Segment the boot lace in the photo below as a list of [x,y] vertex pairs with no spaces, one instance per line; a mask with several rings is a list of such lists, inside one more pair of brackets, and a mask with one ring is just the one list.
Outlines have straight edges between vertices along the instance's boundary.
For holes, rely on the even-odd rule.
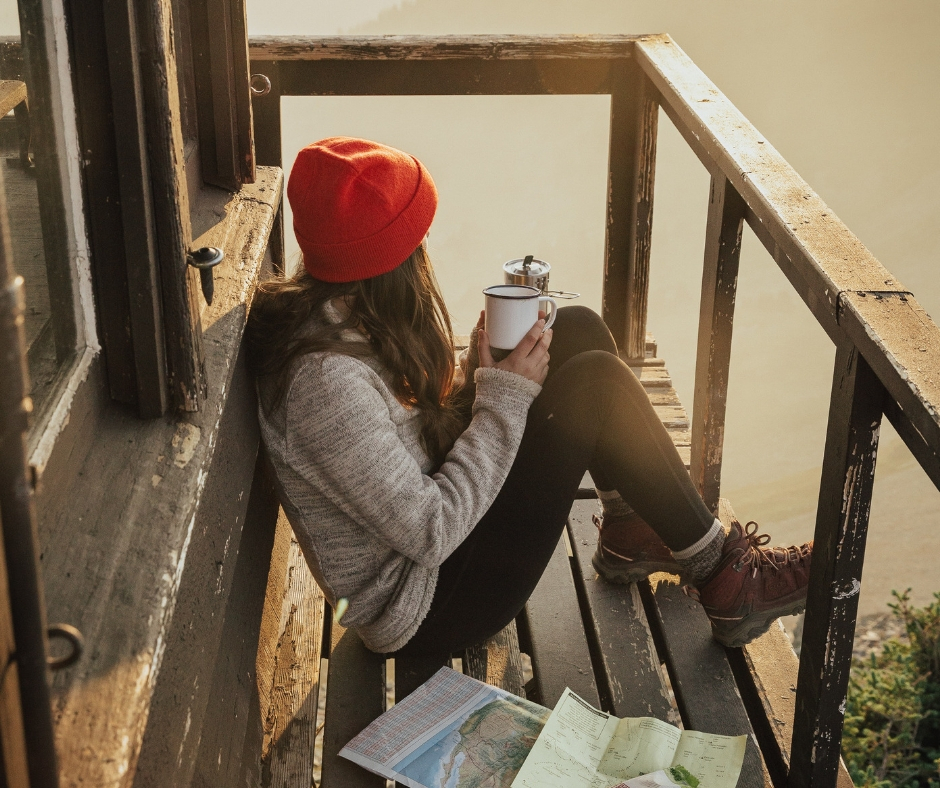
[[736,571],[742,571],[746,566],[750,565],[752,573],[769,569],[779,571],[791,563],[798,563],[809,557],[811,549],[808,543],[800,546],[780,547],[765,547],[771,538],[769,534],[758,534],[758,524],[754,521],[749,521],[744,528],[743,537],[747,542],[747,546],[740,548],[742,553],[735,565]]

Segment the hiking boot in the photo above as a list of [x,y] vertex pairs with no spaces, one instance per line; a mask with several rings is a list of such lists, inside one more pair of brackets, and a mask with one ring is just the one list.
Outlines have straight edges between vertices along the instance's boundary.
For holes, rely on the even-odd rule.
[[598,545],[592,560],[593,566],[601,577],[612,583],[627,584],[646,579],[650,575],[657,572],[665,572],[681,576],[682,569],[662,540],[638,514],[633,512],[625,517],[601,517],[594,515],[593,520],[599,531]]
[[798,614],[804,610],[811,564],[812,542],[798,546],[768,548],[769,534],[757,535],[757,523],[751,522],[744,526],[734,519],[723,546],[721,560],[709,577],[697,584],[697,590],[691,590],[690,595],[699,599],[710,619],[715,639],[727,647],[741,647],[767,631],[772,623],[781,616]]

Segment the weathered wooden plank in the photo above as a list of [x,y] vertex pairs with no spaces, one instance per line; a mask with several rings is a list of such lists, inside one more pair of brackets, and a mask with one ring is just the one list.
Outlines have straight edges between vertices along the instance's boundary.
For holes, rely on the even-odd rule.
[[791,788],[835,786],[837,778],[845,701],[851,664],[855,626],[875,470],[884,388],[857,349],[848,342],[837,347],[824,458],[814,539],[813,566],[809,584],[799,674],[791,762],[788,784]]
[[525,697],[523,670],[516,624],[514,620],[501,631],[483,643],[466,650],[463,656],[463,667],[464,673],[483,682],[499,687],[520,697]]
[[662,423],[669,430],[689,430],[689,421],[685,410],[681,405],[677,406],[673,405],[654,405],[654,410]]
[[885,404],[884,413],[888,418],[892,425],[904,441],[927,475],[940,491],[940,450],[930,446],[893,399],[887,397]]
[[[114,297],[106,265],[123,267],[117,283],[126,283],[127,292],[118,303],[127,303],[127,311],[114,307],[105,311],[111,324],[129,322],[133,354],[134,393],[139,414],[146,419],[165,414],[169,404],[164,327],[160,297],[160,271],[148,161],[145,113],[139,58],[139,43],[132,6],[127,0],[104,0],[100,10],[105,36],[80,69],[85,96],[102,91],[102,83],[110,86],[110,105],[106,109],[114,124],[102,124],[94,107],[83,107],[85,134],[113,136],[99,150],[94,140],[85,140],[85,150],[96,150],[96,166],[104,177],[118,182],[120,199],[115,202],[112,184],[99,182],[87,190],[90,211],[103,215],[95,220],[95,256],[99,291]],[[112,370],[110,347],[107,361],[113,391],[115,378],[122,370]],[[120,346],[121,332],[111,332],[107,344]],[[98,38],[94,32],[88,35],[89,20],[84,20],[83,38]],[[78,17],[88,14],[86,5]],[[108,155],[113,144],[114,157]]]
[[633,42],[639,37],[634,35],[595,36],[589,35],[546,35],[542,36],[502,35],[390,36],[250,36],[249,53],[252,60],[285,61],[337,60],[344,61],[383,60],[451,60],[455,59],[502,60],[560,59],[620,59],[631,57]]
[[264,737],[263,722],[271,705],[271,698],[274,682],[274,674],[277,667],[277,652],[283,627],[281,618],[286,580],[293,536],[291,527],[284,512],[279,510],[269,566],[265,597],[259,629],[259,639],[256,657],[256,687],[262,719],[257,732],[258,740],[257,745],[259,771]]
[[634,64],[628,64],[617,71],[611,89],[611,99],[605,239],[605,256],[602,301],[602,317],[613,334],[621,356],[627,359],[646,355],[634,353],[628,339],[633,275],[635,231],[634,190],[638,182],[637,168],[642,162],[640,151],[642,143],[644,112],[644,97],[641,87],[641,76]]
[[182,135],[179,90],[170,3],[163,0],[145,6],[137,18],[142,54],[140,61],[147,124],[149,161],[152,181],[153,209],[158,239],[169,386],[173,403],[183,411],[198,411],[207,393],[200,317],[202,301],[198,272],[187,264],[187,252],[191,249],[192,234]]
[[2,80],[0,83],[0,117],[5,116],[19,104],[27,99],[27,95],[26,86],[24,82],[16,80]]
[[936,453],[940,453],[940,329],[911,294],[902,293],[875,293],[853,292],[841,294],[840,324],[908,418]]
[[712,177],[707,224],[699,320],[692,431],[692,479],[708,507],[714,511],[717,507],[719,497],[728,379],[729,375],[734,308],[745,205],[723,174]]
[[[790,761],[790,751],[796,702],[797,680],[799,661],[780,622],[767,632],[741,649],[728,649],[727,653],[741,693],[754,727],[767,767],[775,786],[785,785]],[[851,788],[852,782],[844,763],[840,759],[837,785],[841,788]]]
[[[92,364],[89,381],[79,390],[69,420],[48,460],[43,461],[44,494],[37,500],[42,541],[56,548],[45,551],[44,562],[49,618],[75,624],[95,647],[95,660],[84,660],[56,675],[52,687],[58,710],[57,739],[63,772],[78,784],[107,785],[129,780],[140,758],[145,725],[153,725],[154,741],[165,749],[170,768],[153,776],[187,785],[210,684],[206,676],[196,689],[191,684],[208,660],[200,657],[165,672],[167,657],[180,648],[181,658],[192,651],[215,654],[219,643],[218,614],[231,586],[241,509],[248,504],[247,490],[239,486],[246,468],[254,466],[250,427],[255,407],[254,392],[238,354],[253,286],[261,271],[264,242],[280,192],[270,191],[270,201],[255,200],[253,213],[267,216],[266,222],[244,215],[252,236],[234,235],[225,243],[232,277],[219,283],[216,302],[206,312],[207,367],[214,381],[206,409],[183,420],[141,420],[125,408],[110,404],[102,385],[100,364]],[[153,714],[159,696],[167,713]],[[89,485],[88,479],[106,479],[106,484]]]
[[320,663],[323,634],[325,600],[307,565],[298,543],[292,538],[282,596],[280,629],[269,693],[269,704],[264,710],[264,738],[262,750],[262,784],[274,786],[308,786],[313,784],[313,756],[317,725]]
[[323,752],[321,788],[385,788],[386,780],[369,772],[338,755],[339,750],[385,710],[385,657],[367,650],[355,632],[333,623],[331,633],[331,648],[327,683],[326,718],[323,739]]
[[[272,555],[277,532],[278,501],[263,456],[259,456],[234,569],[231,590],[225,607],[221,638],[217,650],[208,701],[197,741],[198,752],[189,787],[196,788],[251,784],[245,779],[247,774],[257,774],[260,757],[262,717],[258,693],[258,655],[268,579],[268,557]],[[195,714],[191,719],[191,727],[199,724]],[[148,780],[139,780],[134,785],[146,785]]]
[[538,702],[550,708],[554,706],[567,686],[593,706],[600,706],[600,699],[593,671],[590,650],[582,623],[565,539],[561,538],[545,571],[524,609],[531,647],[533,670],[539,690]]
[[627,324],[623,349],[629,358],[644,358],[646,346],[646,327],[648,307],[649,275],[652,235],[653,203],[659,108],[655,91],[650,89],[647,81],[634,77],[640,84],[636,120],[636,145],[634,153],[633,182],[630,189],[631,201],[629,254],[629,278],[627,298]]
[[747,203],[749,223],[784,270],[801,296],[828,331],[837,323],[838,294],[846,290],[903,290],[896,281],[769,143],[666,34],[642,38],[636,43],[637,62],[661,94],[663,107],[710,171],[720,170]]
[[199,112],[198,133],[202,177],[204,181],[232,190],[254,180],[254,154],[251,137],[251,99],[248,84],[248,63],[244,0],[210,0],[206,2],[190,5],[189,12],[192,32],[190,38],[193,54],[193,73]]
[[638,583],[659,652],[665,659],[681,716],[686,727],[725,735],[749,735],[745,758],[738,784],[741,788],[769,788],[771,783],[762,761],[744,705],[738,692],[725,650],[713,639],[708,618],[700,604],[689,597],[666,575],[654,575],[650,582]]
[[[264,165],[282,167],[281,130],[281,89],[278,63],[263,62],[249,64],[249,70],[252,75],[260,73],[267,77],[271,84],[271,90],[266,96],[252,96],[253,136],[257,165]],[[278,210],[269,240],[269,247],[275,271],[279,274],[283,274],[285,270],[285,241],[284,212],[282,203]]]
[[589,627],[597,663],[601,669],[600,694],[606,696],[611,711],[618,716],[651,716],[668,721],[674,711],[665,686],[643,606],[636,585],[616,585],[600,579],[591,562],[597,543],[597,530],[592,521],[597,504],[592,501],[576,501],[569,516],[569,535],[585,606],[584,619]]
[[[782,157],[667,36],[653,36],[636,43],[637,61],[662,95],[663,107],[709,169],[723,174],[748,205],[746,219],[820,323],[838,345],[847,334],[858,344],[886,387],[932,445],[940,445],[940,422],[937,365],[940,332],[921,312],[904,287],[861,243]],[[859,303],[879,294],[885,301],[890,293],[898,300],[905,297],[915,315],[903,322],[923,339],[930,362],[918,365],[912,348],[903,346],[904,335],[890,318],[879,320],[873,313],[881,309]]]
[[630,365],[631,369],[646,389],[654,387],[672,387],[672,382],[670,374],[664,365]]
[[442,667],[450,665],[451,655],[448,651],[439,653],[417,656],[403,656],[399,655],[395,657],[395,695],[396,703],[402,700],[413,692],[430,678]]
[[[84,210],[87,224],[91,269],[96,298],[108,307],[99,310],[96,329],[104,351],[110,396],[118,401],[136,405],[139,400],[134,342],[136,335],[131,326],[131,298],[128,280],[131,274],[141,279],[151,265],[145,249],[150,228],[143,224],[131,224],[132,231],[126,239],[124,225],[142,206],[133,194],[131,164],[127,159],[135,141],[132,129],[137,117],[134,64],[128,61],[129,43],[119,41],[132,35],[127,20],[128,1],[120,0],[82,3],[78,10],[76,0],[70,0],[73,37],[71,56],[75,65],[73,79],[75,93],[77,130],[84,155],[82,174],[85,189]],[[119,101],[123,101],[122,114],[111,123],[102,123],[101,118],[110,116]],[[139,259],[131,258],[138,271],[133,271],[126,258],[128,246],[136,248]],[[163,342],[162,327],[158,336],[152,331],[140,341]],[[148,395],[159,399],[161,389],[155,385]],[[117,79],[112,86],[110,65],[113,61]],[[137,196],[149,199],[149,183],[145,194],[139,191]],[[150,297],[159,296],[159,288],[151,291]],[[142,164],[148,166],[144,148]],[[164,399],[167,395],[165,379],[163,383]]]

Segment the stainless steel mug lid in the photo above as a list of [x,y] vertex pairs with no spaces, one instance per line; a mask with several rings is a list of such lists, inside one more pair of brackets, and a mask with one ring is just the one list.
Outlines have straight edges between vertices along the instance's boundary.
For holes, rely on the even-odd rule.
[[518,276],[524,276],[539,277],[548,274],[551,268],[550,264],[544,261],[536,259],[531,254],[524,258],[514,259],[504,263],[503,268],[507,273]]

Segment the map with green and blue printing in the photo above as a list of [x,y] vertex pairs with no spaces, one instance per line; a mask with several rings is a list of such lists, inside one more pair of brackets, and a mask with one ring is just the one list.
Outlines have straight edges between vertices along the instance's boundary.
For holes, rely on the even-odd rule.
[[368,769],[412,788],[508,788],[528,755],[550,714],[546,708],[443,667],[432,679],[376,720],[339,753]]

